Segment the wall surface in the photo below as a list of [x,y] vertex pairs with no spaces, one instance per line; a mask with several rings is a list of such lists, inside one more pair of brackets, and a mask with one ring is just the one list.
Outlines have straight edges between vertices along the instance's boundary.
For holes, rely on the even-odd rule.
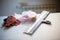
[[56,4],[56,1],[52,0],[0,0],[0,7],[1,5],[0,9],[1,13],[0,11],[0,16],[9,15],[14,15],[15,11],[16,13],[20,13],[20,9],[18,9],[15,7],[19,5],[19,3],[24,2],[28,3],[30,5],[35,5],[48,4]]

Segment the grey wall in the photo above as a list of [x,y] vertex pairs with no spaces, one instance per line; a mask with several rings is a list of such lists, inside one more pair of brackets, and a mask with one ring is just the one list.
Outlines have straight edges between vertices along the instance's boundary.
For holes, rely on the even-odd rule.
[[0,15],[1,13],[1,0],[0,1]]
[[16,10],[16,1],[12,0],[2,0],[1,3],[1,14],[0,15],[12,15],[14,11],[15,13]]
[[43,4],[57,4],[55,2],[57,1],[51,0],[0,0],[0,9],[1,13],[0,11],[0,16],[9,15],[13,15],[15,13],[13,12],[20,13],[20,9],[18,9],[15,7],[19,5],[19,2],[26,2],[30,5],[31,5],[35,4],[33,5],[40,4],[38,5]]

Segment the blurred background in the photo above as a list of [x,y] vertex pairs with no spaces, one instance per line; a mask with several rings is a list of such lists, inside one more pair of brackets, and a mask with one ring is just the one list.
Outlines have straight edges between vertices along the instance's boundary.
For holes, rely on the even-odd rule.
[[3,16],[14,15],[15,12],[21,14],[21,12],[29,10],[32,10],[38,13],[39,13],[44,10],[50,11],[52,13],[60,12],[60,0],[0,0],[0,16]]

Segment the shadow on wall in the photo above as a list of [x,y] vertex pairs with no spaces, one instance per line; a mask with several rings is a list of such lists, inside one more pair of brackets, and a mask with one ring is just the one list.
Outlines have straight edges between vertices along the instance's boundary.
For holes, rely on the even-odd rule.
[[57,8],[56,6],[57,10],[56,12],[60,12],[60,0],[57,0]]

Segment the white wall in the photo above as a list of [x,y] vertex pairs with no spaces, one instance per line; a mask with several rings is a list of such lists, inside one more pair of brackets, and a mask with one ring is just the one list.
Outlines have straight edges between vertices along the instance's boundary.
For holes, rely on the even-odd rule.
[[20,13],[20,9],[17,9],[16,7],[19,3],[20,2],[26,2],[30,5],[31,5],[35,4],[33,5],[40,4],[54,4],[55,3],[54,0],[53,1],[51,0],[2,0],[0,1],[1,3],[0,2],[1,6],[0,9],[1,7],[0,11],[1,9],[0,16],[7,15],[13,15],[14,13],[15,12]]

